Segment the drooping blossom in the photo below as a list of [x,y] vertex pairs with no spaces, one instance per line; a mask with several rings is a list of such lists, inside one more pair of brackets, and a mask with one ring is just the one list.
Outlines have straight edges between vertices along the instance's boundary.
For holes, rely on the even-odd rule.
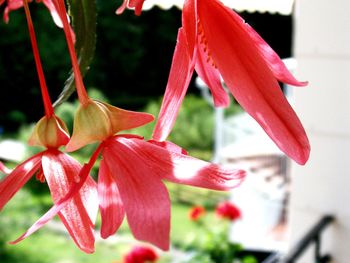
[[217,0],[185,0],[182,15],[182,26],[179,30],[170,73],[162,105],[153,137],[157,140],[162,141],[166,139],[174,124],[180,106],[185,95],[194,69],[208,86],[213,96],[215,106],[227,106],[229,102],[228,96],[221,84],[221,76],[230,92],[244,109],[257,121],[278,147],[290,157],[300,164],[304,164],[308,160],[310,149],[308,139],[300,121],[286,99],[279,86],[278,81],[297,86],[303,86],[308,83],[297,81],[287,69],[279,57],[272,49],[240,16]]
[[[12,11],[19,9],[23,7],[23,0],[0,0],[0,6],[4,4],[5,2],[6,6],[4,12],[3,18],[6,24],[7,23],[9,22],[9,13]],[[50,13],[55,23],[58,27],[62,27],[62,23],[57,11],[52,1],[54,0],[36,0],[37,4],[41,2],[46,6]],[[28,0],[28,2],[32,2],[32,0]]]
[[190,210],[188,214],[189,219],[192,221],[198,221],[205,213],[205,208],[201,206],[193,206]]
[[215,211],[216,215],[222,218],[229,219],[227,220],[234,221],[240,218],[241,216],[241,212],[239,208],[237,206],[230,202],[225,201],[218,204]]
[[134,246],[130,252],[124,257],[123,263],[139,263],[156,262],[158,258],[158,256],[154,249],[150,248],[151,247],[139,246]]
[[130,9],[134,9],[134,11],[136,15],[140,15],[141,13],[143,4],[145,0],[123,0],[123,2],[121,6],[117,9],[116,13],[119,14],[123,13],[126,8]]
[[[99,203],[102,221],[101,226],[101,237],[106,238],[115,233],[126,216],[134,237],[140,240],[148,241],[166,251],[169,247],[170,217],[170,199],[163,180],[217,190],[228,190],[240,184],[246,172],[239,170],[226,169],[188,156],[185,151],[176,145],[169,142],[145,141],[140,136],[124,134],[117,134],[124,130],[138,127],[153,121],[154,117],[149,114],[124,110],[105,103],[91,99],[87,94],[81,75],[70,32],[67,28],[68,23],[65,17],[61,15],[74,73],[77,92],[80,105],[75,115],[72,137],[66,147],[66,151],[74,151],[92,142],[101,142],[89,163],[91,168],[99,153],[101,152],[102,158],[100,165],[98,179],[98,189]],[[36,230],[37,226],[50,219],[59,209],[57,204],[42,218],[34,224],[29,233]],[[59,13],[65,14],[65,7],[63,1],[57,0]]]
[[[35,127],[32,135],[29,141],[30,145],[44,146],[47,149],[31,157],[19,165],[3,179],[0,182],[0,211],[34,174],[38,180],[42,183],[46,181],[50,190],[54,203],[59,204],[65,196],[71,192],[72,187],[79,185],[79,188],[73,196],[57,211],[58,215],[76,244],[80,249],[91,254],[94,250],[94,223],[97,213],[97,193],[96,184],[89,176],[82,178],[80,173],[82,167],[76,160],[59,150],[60,146],[66,145],[69,140],[69,136],[68,131],[64,123],[55,115],[48,92],[37,47],[34,29],[31,19],[28,4],[24,0],[24,6],[26,14],[31,41],[42,93],[45,111],[45,116],[39,120]],[[28,234],[11,243],[16,243],[30,234]],[[84,185],[81,184],[81,180],[85,181]],[[42,226],[44,224],[39,224],[38,228]]]
[[153,120],[153,116],[145,113],[140,113],[122,110],[102,102],[91,100],[89,104],[80,106],[75,117],[72,138],[66,147],[66,151],[73,151],[89,143],[96,141],[101,141],[101,147],[102,159],[100,163],[98,178],[98,190],[100,209],[102,221],[101,226],[101,237],[106,238],[115,233],[126,215],[132,233],[137,239],[150,242],[164,250],[169,249],[170,215],[170,200],[166,187],[162,181],[165,180],[176,183],[218,190],[228,190],[238,185],[244,177],[244,171],[226,169],[188,156],[183,149],[172,143],[168,142],[146,141],[140,136],[124,134],[114,134],[123,130],[143,125]]

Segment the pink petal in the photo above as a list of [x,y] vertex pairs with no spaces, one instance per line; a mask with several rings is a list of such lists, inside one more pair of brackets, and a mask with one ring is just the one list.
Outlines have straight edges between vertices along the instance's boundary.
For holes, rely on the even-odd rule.
[[242,19],[233,19],[232,11],[224,6],[216,0],[205,0],[198,2],[198,7],[200,19],[213,59],[230,91],[243,108],[257,121],[276,144],[283,151],[290,157],[300,164],[304,164],[307,160],[309,156],[310,148],[307,136],[297,116],[286,100],[277,82],[260,51],[247,33],[242,28]]
[[12,1],[7,1],[7,5],[4,10],[4,16],[3,18],[5,23],[8,23],[9,21],[9,14],[10,12],[18,9],[22,7],[23,7],[23,0],[10,0]]
[[31,177],[34,173],[40,169],[41,163],[41,157],[42,153],[38,153],[40,154],[35,155],[22,163],[18,166],[9,174],[2,180],[0,182],[0,212],[6,204],[16,193]]
[[93,163],[91,164],[86,164],[82,167],[80,171],[79,176],[80,179],[76,182],[75,181],[73,185],[69,190],[69,191],[65,196],[55,203],[53,207],[52,207],[39,219],[23,234],[18,238],[10,243],[11,244],[15,244],[19,242],[38,230],[50,220],[66,206],[81,188],[84,184],[86,181],[90,171],[93,165]]
[[186,40],[182,29],[178,30],[177,43],[174,54],[169,77],[167,85],[162,104],[156,125],[153,134],[153,139],[160,141],[164,141],[169,134],[175,122],[178,112],[187,90],[190,81],[193,73],[194,67],[191,66],[191,61],[187,49]]
[[[169,151],[178,153],[186,155],[188,154],[186,150],[175,144],[169,141],[162,141],[148,140],[148,142],[156,145],[166,149]],[[121,136],[125,138],[129,138],[131,137]]]
[[227,107],[230,102],[228,95],[223,88],[221,83],[221,79],[219,71],[213,66],[216,66],[209,63],[213,63],[208,55],[204,50],[205,46],[204,47],[205,43],[201,44],[198,40],[197,49],[198,54],[197,56],[197,60],[196,64],[195,69],[199,76],[206,84],[212,93],[215,107]]
[[120,15],[121,14],[122,14],[127,7],[128,1],[129,0],[124,0],[121,6],[116,10],[116,14]]
[[191,60],[194,60],[195,51],[197,40],[197,20],[196,3],[197,1],[192,0],[188,0],[184,2],[182,13],[182,17],[183,33],[185,37],[188,49],[188,53]]
[[100,165],[98,178],[98,190],[100,209],[101,217],[102,221],[101,226],[101,238],[107,238],[115,233],[119,228],[123,221],[125,214],[122,202],[116,182],[113,178],[108,169],[107,165],[105,164],[105,160],[101,160]]
[[167,190],[153,169],[131,145],[127,143],[122,144],[131,140],[140,140],[138,139],[124,139],[122,140],[110,139],[102,153],[110,172],[117,184],[124,207],[129,225],[133,234],[137,239],[151,242],[155,245],[164,250],[168,250],[169,246],[170,218],[170,202]]
[[[87,182],[81,189],[72,199],[58,214],[73,239],[79,248],[87,253],[91,253],[94,252],[94,223],[92,222],[86,209],[91,209],[96,210],[97,206],[96,189],[95,185]],[[67,194],[72,186],[80,180],[79,173],[81,169],[81,165],[71,157],[56,150],[48,150],[43,156],[42,161],[43,171],[52,195],[54,202],[56,203]],[[83,200],[89,202],[84,205]],[[93,195],[90,200],[89,194]],[[84,197],[81,196],[82,192]]]
[[43,0],[43,4],[46,6],[50,13],[55,23],[58,27],[63,28],[63,24],[61,19],[52,0]]
[[124,12],[125,9],[127,8],[131,9],[134,8],[135,10],[135,14],[139,16],[141,13],[144,1],[145,0],[124,0],[122,5],[117,9],[116,13],[119,15]]
[[173,151],[152,143],[137,139],[129,139],[121,137],[114,137],[117,141],[127,146],[134,151],[142,162],[152,169],[152,173],[156,174],[159,178],[168,180],[172,182],[216,190],[229,190],[239,185],[245,177],[245,172],[241,170],[229,169],[225,169],[220,166],[213,164],[182,154],[177,150]]
[[[261,55],[263,56],[267,63],[270,69],[278,80],[285,83],[296,86],[306,86],[309,82],[301,82],[296,79],[286,67],[284,63],[276,53],[262,38],[254,29],[247,24],[242,24],[242,29],[246,31],[250,35],[251,39],[255,42],[256,46],[259,50]],[[229,12],[234,16],[239,16],[233,12]]]

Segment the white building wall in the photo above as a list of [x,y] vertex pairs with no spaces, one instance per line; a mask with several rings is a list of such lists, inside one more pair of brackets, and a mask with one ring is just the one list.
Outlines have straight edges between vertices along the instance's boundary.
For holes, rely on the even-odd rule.
[[[295,108],[307,131],[311,144],[311,158],[304,168],[292,163],[292,190],[290,209],[290,222],[291,244],[295,243],[322,215],[330,213],[336,215],[336,223],[329,227],[322,237],[322,251],[329,252],[334,256],[334,262],[341,263],[350,263],[350,0],[297,0],[295,14],[295,32],[294,53],[298,62],[297,77],[302,80],[307,80],[311,83],[305,88],[294,88]],[[303,263],[312,263],[312,249],[298,262]]]

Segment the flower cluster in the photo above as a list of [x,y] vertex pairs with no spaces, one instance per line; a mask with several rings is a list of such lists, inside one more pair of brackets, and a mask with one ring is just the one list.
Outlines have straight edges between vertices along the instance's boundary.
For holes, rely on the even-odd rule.
[[[230,190],[241,183],[245,175],[243,170],[229,169],[188,156],[185,150],[166,139],[170,133],[194,70],[206,83],[212,92],[216,106],[228,106],[228,97],[221,84],[221,77],[237,100],[257,121],[281,149],[298,163],[305,164],[309,155],[309,144],[302,125],[280,90],[277,80],[298,86],[306,85],[294,79],[274,51],[235,13],[216,0],[186,0],[183,8],[182,27],[179,32],[171,69],[160,114],[151,140],[147,141],[140,136],[122,133],[123,131],[144,125],[154,120],[151,114],[125,110],[91,98],[87,95],[74,47],[75,37],[68,19],[64,0],[43,0],[57,25],[63,28],[73,69],[76,89],[80,105],[75,114],[72,137],[63,121],[55,115],[46,83],[29,8],[28,0],[0,0],[0,5],[5,5],[4,20],[8,22],[9,12],[24,7],[40,84],[45,114],[38,122],[29,141],[29,145],[42,146],[44,150],[20,164],[12,172],[0,164],[0,170],[8,174],[0,183],[0,210],[32,176],[48,184],[54,204],[52,208],[19,238],[12,243],[17,243],[37,230],[57,214],[78,247],[87,253],[94,252],[94,226],[98,210],[101,215],[101,238],[107,238],[117,231],[125,217],[135,238],[149,242],[164,250],[169,249],[170,215],[170,198],[163,181],[217,190]],[[67,154],[94,142],[98,145],[87,164],[82,165]],[[136,14],[140,14],[144,0],[126,0],[116,13],[120,14],[127,8],[134,8]],[[237,218],[231,207],[223,207],[218,214],[231,219]],[[100,157],[97,183],[90,175],[90,170]],[[190,215],[194,221],[200,217],[204,210],[199,208]]]

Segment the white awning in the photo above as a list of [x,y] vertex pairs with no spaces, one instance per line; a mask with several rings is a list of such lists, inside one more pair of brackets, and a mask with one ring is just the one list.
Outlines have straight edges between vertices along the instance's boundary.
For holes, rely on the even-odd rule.
[[[239,12],[243,11],[254,12],[259,12],[263,13],[265,12],[274,13],[278,13],[284,15],[291,15],[292,11],[294,0],[221,0],[225,5],[229,7],[234,9]],[[174,6],[178,7],[180,9],[182,8],[184,0],[145,0],[143,8],[144,10],[148,10],[155,6],[157,6],[162,9],[169,9]]]

